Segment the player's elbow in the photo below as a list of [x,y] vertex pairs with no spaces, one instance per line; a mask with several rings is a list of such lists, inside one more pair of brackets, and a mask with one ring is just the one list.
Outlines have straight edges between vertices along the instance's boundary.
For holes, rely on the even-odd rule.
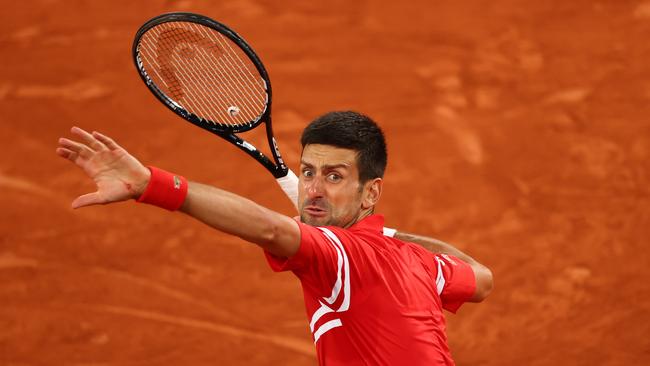
[[275,220],[269,218],[265,218],[265,220],[260,224],[261,228],[257,235],[255,242],[261,247],[268,250],[268,249],[273,248],[275,244],[279,241],[282,236],[282,226]]
[[489,296],[493,289],[494,284],[493,275],[491,270],[484,266],[479,264],[473,267],[476,281],[476,289],[474,295],[471,300],[473,302],[481,302]]
[[280,257],[289,257],[293,255],[297,252],[300,245],[300,232],[297,224],[293,219],[276,214],[274,218],[269,218],[260,235],[255,242],[261,247],[271,253]]

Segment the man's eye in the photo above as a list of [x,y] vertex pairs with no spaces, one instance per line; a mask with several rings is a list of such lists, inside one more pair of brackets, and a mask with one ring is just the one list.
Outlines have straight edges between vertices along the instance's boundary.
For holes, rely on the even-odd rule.
[[303,174],[304,177],[311,177],[313,176],[313,172],[309,170],[303,170],[302,174]]
[[335,183],[340,181],[343,178],[340,175],[332,173],[327,176],[328,180]]

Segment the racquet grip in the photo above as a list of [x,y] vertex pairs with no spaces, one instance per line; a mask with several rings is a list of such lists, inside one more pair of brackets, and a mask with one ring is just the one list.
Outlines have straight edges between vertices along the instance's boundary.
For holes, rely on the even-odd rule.
[[277,178],[276,180],[284,192],[294,205],[297,210],[298,208],[298,194],[299,178],[294,174],[292,170],[289,169],[287,174],[285,177]]

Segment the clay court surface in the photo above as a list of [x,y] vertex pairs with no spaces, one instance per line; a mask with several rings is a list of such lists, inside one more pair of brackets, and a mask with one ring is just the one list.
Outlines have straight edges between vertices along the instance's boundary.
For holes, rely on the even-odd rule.
[[403,5],[387,1],[332,1],[326,6],[300,1],[36,1],[4,2],[0,22],[0,145],[0,365],[316,365],[299,283],[291,274],[272,274],[258,248],[210,229],[181,214],[129,203],[71,211],[70,201],[95,188],[79,169],[54,154],[57,139],[75,125],[109,134],[141,160],[232,191],[291,216],[293,208],[266,171],[231,145],[181,120],[160,104],[143,85],[132,64],[130,47],[135,32],[144,21],[165,11],[199,12],[230,25],[247,39],[265,62],[273,82],[275,131],[284,157],[295,170],[299,157],[298,135],[309,120],[331,109],[353,109],[372,115],[387,131],[390,158],[380,210],[392,227],[437,237],[457,245],[493,269],[497,287],[486,303],[467,305],[447,320],[451,350],[459,365],[641,365],[650,363],[650,48],[650,1],[418,1]]

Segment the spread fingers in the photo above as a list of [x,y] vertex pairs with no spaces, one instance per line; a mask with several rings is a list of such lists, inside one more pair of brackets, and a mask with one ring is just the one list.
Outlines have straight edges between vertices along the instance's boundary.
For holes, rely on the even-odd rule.
[[91,134],[84,130],[80,128],[75,126],[76,127],[72,127],[71,132],[75,135],[81,138],[84,143],[90,148],[95,151],[107,150],[107,148],[102,142],[98,140]]
[[105,145],[110,150],[115,150],[121,147],[113,140],[111,138],[96,131],[93,131],[92,136]]
[[94,151],[84,144],[73,141],[66,138],[60,138],[58,142],[59,142],[59,148],[63,148],[69,151],[73,152],[86,159],[91,157],[94,153]]

